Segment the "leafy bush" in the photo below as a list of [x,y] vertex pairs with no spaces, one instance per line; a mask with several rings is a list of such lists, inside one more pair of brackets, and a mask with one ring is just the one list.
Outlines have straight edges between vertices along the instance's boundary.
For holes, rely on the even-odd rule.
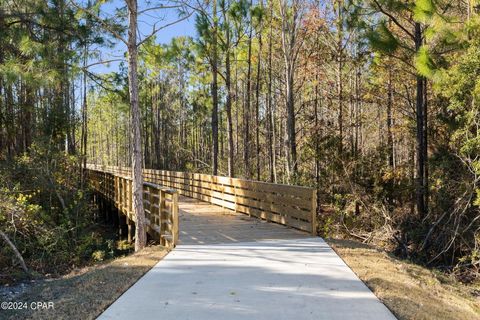
[[[4,232],[13,243],[23,257],[29,269],[42,274],[57,274],[65,272],[77,265],[112,257],[116,253],[114,244],[106,242],[103,234],[94,231],[94,209],[90,204],[88,191],[81,188],[78,159],[61,152],[53,153],[43,145],[32,146],[31,151],[11,161],[0,163],[0,231]],[[17,259],[9,246],[1,245],[0,250],[0,268],[3,274],[13,275],[17,269]]]

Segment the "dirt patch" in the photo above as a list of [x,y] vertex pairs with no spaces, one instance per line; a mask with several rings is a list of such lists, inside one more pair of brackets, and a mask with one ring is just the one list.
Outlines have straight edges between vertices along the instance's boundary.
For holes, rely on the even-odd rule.
[[[0,310],[0,318],[7,319],[94,319],[169,252],[160,246],[151,246],[138,253],[98,265],[79,269],[61,278],[39,281],[29,285],[27,290],[14,298],[15,302],[27,303],[22,310]],[[33,307],[46,307],[42,310],[32,310],[32,302],[53,302],[54,309],[47,305],[36,305]]]
[[413,319],[419,320],[424,319],[452,320],[465,319],[480,319],[480,297],[476,294],[480,289],[480,284],[464,285],[457,282],[453,277],[395,258],[387,253],[355,241],[326,239],[327,241],[357,275],[375,294],[400,320]]

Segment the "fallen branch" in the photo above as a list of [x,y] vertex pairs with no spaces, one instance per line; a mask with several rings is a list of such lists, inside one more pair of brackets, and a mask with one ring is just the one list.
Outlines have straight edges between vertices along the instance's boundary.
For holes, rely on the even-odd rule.
[[29,271],[22,256],[16,247],[10,240],[6,234],[2,231],[0,231],[0,235],[4,240],[10,247],[11,248],[20,264],[21,268],[23,269],[25,273],[29,274]]

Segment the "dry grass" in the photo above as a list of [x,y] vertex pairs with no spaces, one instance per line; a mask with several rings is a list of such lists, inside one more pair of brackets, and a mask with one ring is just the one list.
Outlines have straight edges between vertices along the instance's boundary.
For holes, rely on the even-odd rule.
[[480,319],[480,284],[472,285],[462,285],[446,275],[393,257],[384,252],[375,249],[371,247],[357,242],[346,240],[331,240],[326,240],[358,276],[393,313],[400,319],[413,319],[417,320],[426,319],[445,320],[450,319],[454,320],[462,319],[469,320]]
[[159,246],[145,248],[142,252],[98,265],[81,269],[60,278],[42,281],[36,284],[15,300],[29,303],[36,301],[54,301],[54,310],[44,310],[40,311],[26,310],[7,313],[1,310],[0,318],[15,319],[94,319],[161,259],[166,255],[167,251]]

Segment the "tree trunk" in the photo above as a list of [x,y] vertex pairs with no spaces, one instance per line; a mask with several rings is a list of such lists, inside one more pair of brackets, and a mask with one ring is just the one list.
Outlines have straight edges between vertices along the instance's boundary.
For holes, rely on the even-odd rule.
[[389,71],[388,89],[387,98],[387,141],[388,161],[388,165],[392,170],[394,166],[394,154],[393,156],[394,146],[392,128],[392,121],[393,123],[392,115],[393,93],[391,74],[391,71]]
[[319,76],[318,71],[315,76],[316,78],[315,90],[314,113],[314,122],[315,128],[314,133],[315,137],[314,142],[315,140],[315,181],[317,192],[317,201],[319,197],[320,185],[320,147],[319,143],[320,137],[320,128],[318,112],[320,95],[319,94]]
[[342,10],[343,0],[338,1],[337,24],[338,28],[337,55],[337,85],[338,111],[339,140],[338,150],[340,155],[344,154],[343,153],[343,138],[344,134],[343,129],[343,75],[343,19]]
[[355,156],[358,156],[359,152],[359,144],[360,126],[361,116],[360,118],[361,108],[361,103],[359,85],[360,76],[360,72],[357,68],[359,67],[356,68],[355,79],[355,101],[356,105],[355,112]]
[[29,272],[28,268],[27,267],[21,254],[16,247],[11,241],[7,235],[2,231],[0,231],[0,237],[2,237],[5,242],[6,242],[13,252],[19,263],[23,271],[28,274]]
[[14,154],[15,143],[14,140],[15,131],[14,108],[14,100],[13,87],[10,83],[6,87],[6,95],[5,93],[6,101],[5,115],[6,123],[6,138],[7,154],[9,159],[13,158]]
[[132,157],[132,180],[133,202],[133,209],[136,220],[135,243],[135,252],[144,248],[146,244],[145,219],[143,201],[142,153],[141,136],[141,127],[139,103],[138,85],[137,62],[138,49],[137,44],[137,0],[126,0],[128,11],[129,20],[128,41],[128,69],[129,91],[131,114],[131,131]]
[[25,97],[24,114],[22,126],[23,126],[23,152],[29,151],[32,141],[32,133],[34,125],[33,120],[33,115],[35,106],[34,101],[35,97],[34,96],[34,92],[32,86],[26,83],[24,84],[25,92]]
[[[260,32],[258,35],[259,43],[257,67],[256,84],[256,103],[255,108],[256,114],[255,112],[256,134],[256,180],[260,180],[261,171],[260,164],[260,135],[259,114],[260,92],[261,83],[260,82],[261,65],[262,43],[262,36],[261,31],[263,23],[260,26]],[[263,8],[263,0],[261,3],[262,10]]]
[[[251,96],[251,68],[252,46],[252,28],[250,25],[250,30],[248,40],[248,49],[247,64],[246,87],[245,107],[244,118],[244,160],[245,174],[246,178],[250,179],[252,175],[251,171],[250,162],[250,124]],[[250,24],[252,22],[250,19]]]
[[273,44],[272,40],[273,28],[272,22],[273,18],[273,6],[271,6],[270,15],[270,30],[269,34],[268,57],[268,81],[267,104],[267,114],[266,112],[267,120],[267,137],[269,160],[269,174],[270,182],[276,182],[275,167],[275,158],[274,127],[275,123],[274,122],[272,100],[273,102],[272,91],[272,48]]
[[218,73],[218,63],[217,40],[217,1],[215,0],[213,2],[213,24],[212,55],[212,88],[211,86],[213,104],[212,109],[212,140],[213,144],[212,157],[212,174],[217,176],[218,172],[218,153],[219,149],[218,134],[218,79],[217,81]]
[[[394,145],[392,129],[393,120],[392,116],[393,98],[393,93],[392,72],[391,67],[389,67],[388,74],[387,111],[387,124],[386,122],[387,130],[387,142],[388,164],[389,168],[392,172],[394,169]],[[393,197],[394,181],[393,177],[388,181],[387,190],[387,194],[388,210],[393,212]]]
[[[233,160],[234,158],[234,147],[233,134],[232,111],[232,98],[233,96],[231,84],[231,74],[230,51],[230,30],[227,25],[226,36],[226,42],[227,50],[225,56],[225,65],[226,71],[225,82],[227,94],[226,101],[227,130],[228,150],[228,177],[235,177]],[[226,14],[224,11],[224,17],[226,20]]]
[[[417,124],[416,128],[417,158],[417,168],[416,197],[417,213],[423,218],[426,214],[425,189],[425,178],[426,146],[426,140],[424,136],[425,131],[424,122],[424,87],[425,79],[421,75],[417,75],[416,80],[416,116]],[[418,52],[422,44],[422,35],[421,24],[417,22],[415,25],[415,43],[416,51]]]
[[423,90],[424,97],[423,100],[423,128],[424,126],[423,135],[423,148],[424,168],[423,185],[424,191],[425,213],[426,215],[429,211],[429,185],[428,181],[429,177],[428,160],[428,108],[427,83],[427,79],[424,77],[423,82],[424,89]]
[[295,1],[291,6],[284,1],[280,6],[282,13],[282,47],[284,62],[284,67],[285,85],[286,111],[287,117],[286,121],[287,147],[287,152],[286,156],[288,165],[287,172],[287,176],[291,175],[296,178],[298,169],[296,145],[295,112],[294,79],[297,54],[296,43],[297,40],[296,35],[299,19],[297,10],[298,2]]
[[[81,138],[81,163],[82,161],[81,170],[81,185],[83,189],[85,181],[85,177],[87,162],[87,139],[88,131],[87,100],[87,74],[84,68],[83,77],[83,100],[81,113],[82,117]],[[86,41],[84,48],[83,65],[85,69],[87,65],[88,55],[88,44]]]
[[286,92],[287,100],[286,104],[287,114],[287,122],[286,124],[289,153],[288,159],[289,165],[289,170],[295,179],[298,168],[297,162],[296,143],[295,113],[294,100],[294,72],[292,66],[287,67],[287,79]]

